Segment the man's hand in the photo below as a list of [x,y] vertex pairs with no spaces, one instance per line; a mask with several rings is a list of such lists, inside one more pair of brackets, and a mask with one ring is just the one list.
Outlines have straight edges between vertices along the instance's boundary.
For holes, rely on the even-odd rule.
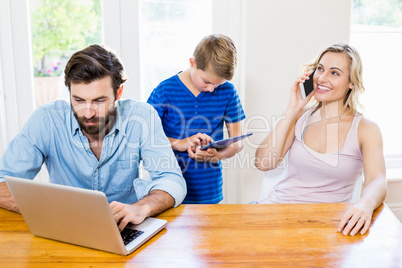
[[151,193],[136,203],[132,204],[125,204],[118,202],[114,201],[110,203],[110,207],[114,216],[116,222],[119,226],[119,230],[122,231],[126,227],[128,223],[137,224],[141,223],[148,217],[153,216],[162,212],[171,207],[175,204],[174,198],[169,194],[163,191],[159,190],[154,190],[150,192]]
[[6,183],[7,182],[4,182],[0,183],[0,207],[14,212],[21,213],[10,191]]
[[114,201],[110,203],[110,206],[115,219],[119,226],[120,231],[122,231],[127,225],[127,224],[131,222],[133,224],[139,224],[143,222],[149,213],[146,211],[146,207],[135,204],[125,204],[118,202]]

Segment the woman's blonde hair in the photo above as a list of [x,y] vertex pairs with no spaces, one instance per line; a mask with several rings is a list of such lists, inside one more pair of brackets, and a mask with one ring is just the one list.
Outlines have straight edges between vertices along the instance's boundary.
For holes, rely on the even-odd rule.
[[[344,107],[349,109],[355,112],[356,111],[363,108],[359,100],[359,97],[365,90],[363,83],[363,70],[361,58],[357,50],[345,43],[337,43],[323,50],[313,63],[304,65],[302,67],[302,71],[305,72],[311,71],[316,69],[321,59],[325,53],[329,52],[345,54],[349,59],[349,81],[353,83],[353,88],[348,91],[343,101]],[[322,103],[315,101],[315,106],[316,104],[318,109],[322,104]]]

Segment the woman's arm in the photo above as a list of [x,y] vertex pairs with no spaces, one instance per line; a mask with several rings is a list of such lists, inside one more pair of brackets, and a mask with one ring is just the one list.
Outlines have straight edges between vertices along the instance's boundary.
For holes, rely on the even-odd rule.
[[360,146],[363,157],[363,164],[365,180],[364,187],[360,200],[347,211],[339,224],[338,231],[341,231],[345,235],[349,234],[353,236],[360,230],[360,234],[365,234],[370,227],[373,211],[382,204],[386,196],[387,191],[386,170],[383,152],[383,142],[381,132],[378,126],[374,123],[362,117],[358,130],[358,134]]
[[290,100],[287,108],[276,126],[269,134],[259,146],[256,151],[255,158],[255,166],[262,171],[270,170],[276,168],[280,163],[293,143],[295,135],[295,126],[297,121],[303,113],[303,109],[310,100],[313,94],[310,94],[306,99],[302,99],[299,87],[299,83],[309,79],[309,73],[306,73],[295,80],[291,89]]

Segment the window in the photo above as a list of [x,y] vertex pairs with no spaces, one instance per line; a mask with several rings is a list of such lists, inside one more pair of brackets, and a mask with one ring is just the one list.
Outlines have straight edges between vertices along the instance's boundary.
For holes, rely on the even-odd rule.
[[63,71],[67,61],[74,51],[79,50],[91,44],[102,42],[101,25],[101,1],[97,0],[63,1],[65,0],[30,0],[31,29],[32,39],[32,46],[34,81],[36,107],[37,107],[49,101],[68,96],[63,84]]
[[384,151],[386,158],[402,157],[402,140],[400,136],[401,125],[402,107],[400,101],[402,97],[401,82],[400,84],[402,51],[402,1],[398,0],[353,0],[352,23],[350,43],[358,49],[361,55],[363,63],[364,79],[366,91],[362,96],[362,102],[365,108],[364,113],[367,117],[377,123],[381,129],[384,142]]
[[0,155],[2,155],[3,151],[4,151],[6,146],[8,143],[6,128],[7,128],[5,112],[5,110],[4,95],[2,87],[3,83],[2,81],[2,77],[1,64],[0,66],[0,131]]
[[180,71],[187,69],[189,65],[188,59],[191,57],[194,49],[200,40],[205,36],[211,34],[212,26],[212,1],[200,0],[141,0],[139,9],[140,17],[139,23],[140,31],[140,53],[141,87],[142,91],[141,96],[141,101],[146,101],[154,88],[162,81]]

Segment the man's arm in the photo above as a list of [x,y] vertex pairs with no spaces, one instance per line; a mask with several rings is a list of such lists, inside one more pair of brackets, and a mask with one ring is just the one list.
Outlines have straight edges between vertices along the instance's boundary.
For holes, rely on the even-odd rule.
[[7,182],[1,182],[0,185],[0,207],[5,209],[19,213],[20,213],[20,211],[6,183]]
[[134,224],[139,224],[147,217],[155,215],[173,206],[178,206],[183,200],[187,192],[186,188],[186,184],[179,166],[168,139],[164,134],[160,119],[152,106],[147,105],[142,116],[151,126],[143,129],[150,132],[144,131],[140,142],[140,153],[143,161],[143,165],[150,175],[152,180],[135,179],[133,183],[138,202],[131,204],[125,204],[117,202],[112,202],[110,206],[115,216],[116,222],[120,222],[119,228],[122,229],[130,222]]
[[175,202],[174,198],[169,194],[163,191],[159,190],[152,190],[149,194],[139,201],[133,204],[125,204],[114,201],[110,204],[111,209],[115,219],[119,226],[120,232],[124,229],[128,223],[138,224],[144,221],[148,217],[156,215],[174,206]]
[[37,174],[40,170],[47,156],[50,134],[49,120],[47,116],[47,112],[42,108],[38,108],[31,116],[24,126],[20,133],[15,136],[7,147],[0,159],[0,207],[15,211],[16,211],[13,207],[18,209],[15,204],[7,185],[4,181],[4,175],[28,179],[34,179]]

